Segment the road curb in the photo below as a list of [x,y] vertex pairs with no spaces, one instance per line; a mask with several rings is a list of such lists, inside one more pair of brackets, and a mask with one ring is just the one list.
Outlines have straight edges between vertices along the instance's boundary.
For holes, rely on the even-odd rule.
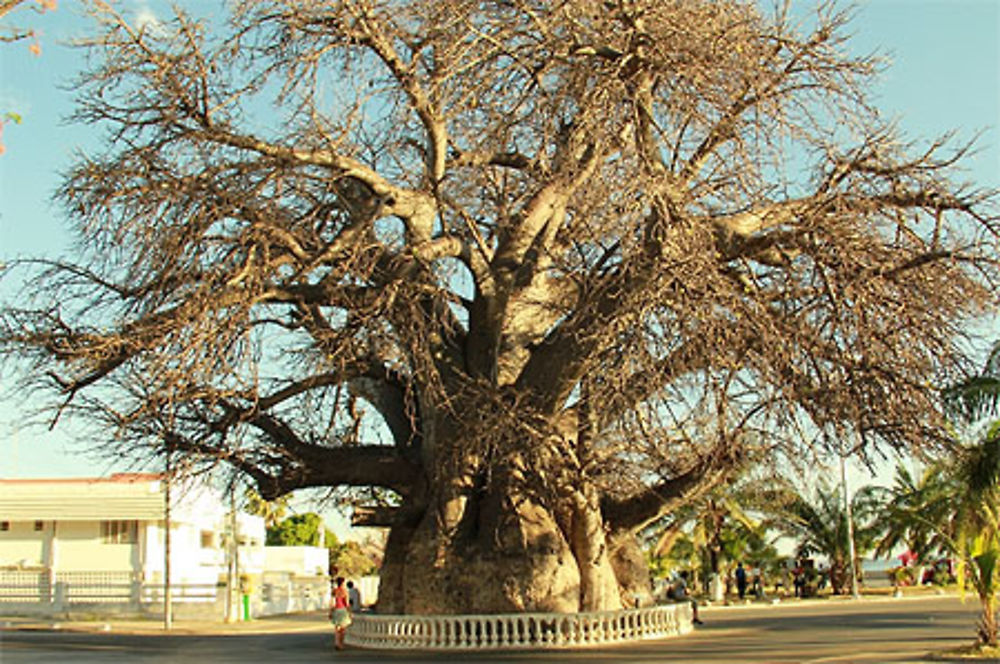
[[787,598],[774,600],[756,601],[745,603],[706,603],[700,605],[700,609],[712,611],[723,610],[736,610],[796,607],[800,608],[811,607],[827,607],[835,605],[854,605],[885,603],[932,600],[948,598],[958,598],[959,594],[952,592],[938,594],[904,595],[900,596],[863,596],[856,599],[849,596],[801,599],[797,598]]
[[228,636],[291,633],[324,632],[331,630],[326,620],[318,619],[314,622],[293,621],[256,624],[237,623],[232,625],[224,624],[175,624],[168,630],[160,624],[138,624],[126,621],[122,622],[108,621],[83,622],[19,619],[0,619],[0,632],[18,632],[103,633],[137,635],[190,636]]

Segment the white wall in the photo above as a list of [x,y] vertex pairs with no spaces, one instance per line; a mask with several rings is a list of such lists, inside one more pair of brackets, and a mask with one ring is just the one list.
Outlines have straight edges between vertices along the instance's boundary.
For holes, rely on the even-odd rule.
[[100,521],[56,522],[56,561],[55,570],[63,572],[105,572],[109,571],[124,572],[134,571],[136,544],[112,544],[101,541]]
[[[105,543],[101,536],[101,521],[46,521],[42,531],[34,531],[34,522],[11,521],[9,531],[0,531],[0,566],[47,567],[49,562],[49,542],[54,541],[53,570],[59,572],[138,572],[145,581],[162,580],[164,568],[164,528],[162,522],[138,522],[137,543]],[[225,576],[227,553],[224,547],[224,539],[217,530],[220,526],[214,523],[187,524],[175,523],[171,530],[171,576],[174,583],[215,583]],[[240,547],[240,566],[242,571],[260,574],[263,564],[263,546]],[[209,548],[202,546],[202,531],[212,534]],[[260,538],[254,536],[251,541],[260,542]],[[50,534],[54,525],[54,537]]]
[[[221,542],[218,537],[213,538],[212,547],[202,548],[201,533],[203,528],[196,525],[174,523],[171,528],[171,583],[213,584],[219,581],[225,570],[225,552],[220,548]],[[164,575],[165,565],[165,530],[163,522],[146,524],[144,529],[143,546],[144,559],[142,567],[144,581],[161,581]]]
[[34,531],[34,521],[11,521],[9,531],[0,531],[0,565],[10,566],[23,564],[30,567],[39,567],[44,564],[43,549],[43,543],[44,539],[41,532]]
[[329,554],[326,548],[311,546],[265,546],[264,551],[264,569],[268,572],[283,572],[295,575],[312,576],[322,576],[328,574],[329,562]]

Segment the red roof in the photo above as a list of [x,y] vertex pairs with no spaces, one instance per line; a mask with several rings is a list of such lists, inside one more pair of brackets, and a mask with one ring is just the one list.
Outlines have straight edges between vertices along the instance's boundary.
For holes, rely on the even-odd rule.
[[85,478],[50,478],[28,479],[0,479],[1,483],[22,484],[53,483],[69,483],[73,482],[86,483],[106,482],[123,483],[131,483],[157,481],[164,479],[164,474],[160,473],[114,473],[107,477]]

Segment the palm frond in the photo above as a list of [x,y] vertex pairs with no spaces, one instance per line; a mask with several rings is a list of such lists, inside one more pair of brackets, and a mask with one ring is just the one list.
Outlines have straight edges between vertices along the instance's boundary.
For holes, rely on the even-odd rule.
[[1000,492],[1000,426],[993,426],[988,434],[977,444],[966,450],[959,469],[961,479],[966,483],[973,496],[983,497]]
[[1000,414],[1000,339],[994,345],[981,372],[943,390],[942,395],[946,414],[962,422],[970,423]]

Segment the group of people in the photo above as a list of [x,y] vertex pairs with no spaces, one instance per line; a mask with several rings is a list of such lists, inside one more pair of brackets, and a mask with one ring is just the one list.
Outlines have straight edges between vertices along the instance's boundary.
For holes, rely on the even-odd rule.
[[[795,564],[786,566],[783,573],[774,578],[774,592],[793,592],[795,597],[808,597],[825,588],[830,572],[825,568],[821,567],[817,570],[809,560],[797,560]],[[738,563],[734,575],[737,595],[741,601],[749,593],[759,599],[764,599],[764,583],[761,570],[757,568],[745,569],[743,563]]]
[[338,650],[342,650],[344,646],[344,637],[347,629],[353,621],[352,614],[361,610],[362,603],[359,589],[355,587],[353,581],[345,581],[344,577],[336,577],[332,596],[329,617],[334,628],[335,636],[334,646]]

